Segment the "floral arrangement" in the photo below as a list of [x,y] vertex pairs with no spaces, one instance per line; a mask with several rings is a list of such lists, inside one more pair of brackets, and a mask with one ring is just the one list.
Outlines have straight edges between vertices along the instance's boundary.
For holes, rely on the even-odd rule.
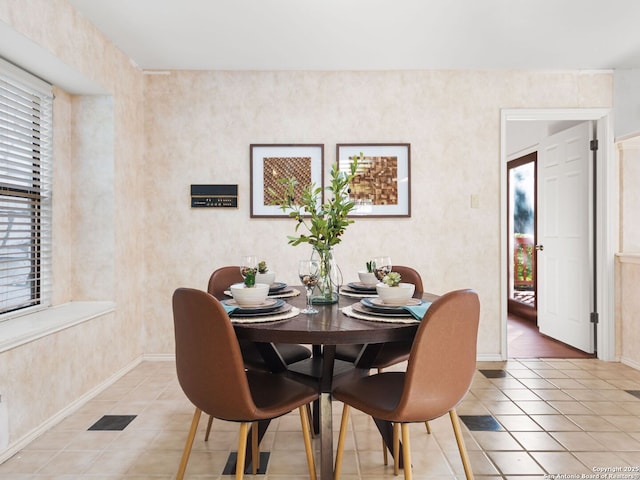
[[398,272],[394,272],[392,271],[383,277],[382,282],[387,285],[391,287],[398,287],[401,281],[401,276]]
[[[348,225],[353,224],[354,220],[348,218],[348,214],[355,208],[355,203],[349,199],[349,185],[356,175],[359,160],[363,160],[364,156],[361,152],[360,155],[351,157],[352,161],[348,173],[340,172],[337,162],[332,165],[330,173],[331,180],[330,185],[324,188],[328,193],[328,200],[321,204],[323,188],[312,184],[304,189],[301,198],[294,198],[294,188],[299,182],[292,178],[283,178],[278,180],[284,187],[284,197],[274,202],[292,218],[296,220],[296,232],[303,228],[308,231],[295,236],[288,236],[288,243],[295,246],[304,243],[308,243],[322,256],[330,251],[333,246],[339,243]],[[276,197],[277,193],[270,189],[270,193]]]

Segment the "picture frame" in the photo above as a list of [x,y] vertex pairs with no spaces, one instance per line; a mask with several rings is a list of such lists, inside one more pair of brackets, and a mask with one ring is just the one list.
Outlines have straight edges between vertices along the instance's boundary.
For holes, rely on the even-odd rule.
[[324,153],[324,144],[250,144],[250,218],[262,217],[266,218],[287,217],[289,212],[281,210],[280,206],[271,204],[277,197],[271,195],[269,189],[273,189],[277,192],[283,188],[277,180],[281,178],[295,178],[299,183],[298,188],[301,190],[312,183],[319,187],[323,187],[324,175],[323,171]]
[[347,171],[354,156],[358,156],[362,153],[364,160],[359,166],[357,175],[351,185],[350,194],[356,205],[350,216],[387,217],[411,217],[411,188],[410,165],[411,150],[409,143],[390,143],[350,144],[336,144],[336,158],[341,170]]

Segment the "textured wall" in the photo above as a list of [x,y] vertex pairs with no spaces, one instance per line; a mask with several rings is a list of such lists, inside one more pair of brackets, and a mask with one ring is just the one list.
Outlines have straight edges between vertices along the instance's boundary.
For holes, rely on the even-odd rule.
[[0,393],[9,410],[9,439],[10,445],[29,435],[47,421],[140,357],[143,353],[142,324],[143,255],[141,249],[141,210],[133,207],[142,204],[139,172],[143,170],[143,153],[142,74],[92,26],[73,10],[65,0],[7,0],[0,3],[0,20],[43,50],[87,78],[103,86],[109,95],[97,97],[74,97],[56,87],[54,107],[54,176],[53,301],[56,305],[77,300],[114,300],[117,306],[116,311],[0,354]]
[[[412,265],[422,273],[426,290],[438,293],[467,286],[478,290],[482,303],[479,354],[496,355],[500,350],[500,157],[500,112],[501,108],[610,107],[612,99],[612,75],[607,74],[512,72],[409,71],[405,72],[180,72],[145,77],[146,193],[145,246],[148,301],[145,312],[149,353],[172,351],[171,316],[167,301],[177,286],[206,287],[208,276],[218,266],[237,263],[241,254],[254,253],[270,262],[282,281],[296,282],[296,261],[309,253],[308,246],[289,247],[286,236],[294,233],[294,223],[287,219],[249,219],[249,145],[253,143],[325,143],[325,178],[335,155],[335,143],[411,142],[412,217],[407,219],[357,219],[334,250],[346,281],[354,280],[370,256],[389,253],[396,264]],[[238,183],[240,202],[238,210],[189,209],[189,185],[193,183]],[[479,208],[471,208],[470,194],[479,196]]]

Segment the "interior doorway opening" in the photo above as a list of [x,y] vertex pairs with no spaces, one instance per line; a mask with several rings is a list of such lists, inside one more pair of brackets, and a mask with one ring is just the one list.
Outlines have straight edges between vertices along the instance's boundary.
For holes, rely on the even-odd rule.
[[[594,121],[600,146],[598,154],[598,162],[594,167],[597,172],[597,184],[593,186],[596,194],[595,215],[598,227],[594,233],[594,248],[597,253],[597,260],[593,268],[598,282],[594,295],[599,307],[599,322],[596,326],[597,338],[597,357],[603,360],[614,360],[615,344],[613,290],[614,284],[612,262],[614,257],[617,234],[615,229],[616,207],[611,195],[616,189],[617,168],[614,162],[613,135],[609,109],[506,109],[501,112],[501,221],[502,239],[508,239],[509,232],[507,212],[508,208],[507,165],[509,161],[535,151],[538,141],[527,138],[533,130],[544,131],[545,136],[553,129],[559,131],[586,121]],[[506,359],[512,356],[508,348],[508,323],[509,283],[513,281],[509,272],[509,263],[513,256],[508,240],[502,242],[501,295],[502,339],[502,358]],[[537,308],[540,308],[538,295],[535,299]]]
[[508,199],[508,230],[509,256],[508,311],[510,315],[515,315],[536,323],[537,318],[536,289],[537,284],[536,257],[536,224],[537,220],[536,211],[536,193],[537,189],[536,174],[537,151],[507,162]]

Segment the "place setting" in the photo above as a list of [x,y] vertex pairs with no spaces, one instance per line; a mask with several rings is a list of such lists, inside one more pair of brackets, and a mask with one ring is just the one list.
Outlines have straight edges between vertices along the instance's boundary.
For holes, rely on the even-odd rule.
[[[264,261],[258,262],[257,257],[251,255],[241,257],[240,273],[245,281],[233,284],[224,293],[232,298],[220,301],[233,323],[246,323],[269,322],[293,318],[299,314],[300,310],[283,300],[281,296],[287,296],[293,289],[283,282],[275,282],[275,273],[269,272]],[[296,294],[291,296],[299,295],[299,291],[295,290]]]
[[366,263],[366,270],[362,270],[358,271],[359,282],[350,282],[340,288],[340,294],[353,298],[372,298],[377,296],[376,285],[381,282],[385,275],[391,271],[391,258],[388,256],[376,257],[372,260]]
[[[365,292],[359,302],[342,308],[343,313],[354,318],[381,322],[412,323],[420,322],[431,303],[418,298],[412,298],[416,288],[414,284],[401,282],[401,274],[392,271],[390,257],[379,257],[367,263],[367,271],[359,272],[360,282],[349,284],[356,292]],[[374,280],[378,281],[373,285],[366,282]],[[371,275],[373,279],[367,278],[367,274]]]

